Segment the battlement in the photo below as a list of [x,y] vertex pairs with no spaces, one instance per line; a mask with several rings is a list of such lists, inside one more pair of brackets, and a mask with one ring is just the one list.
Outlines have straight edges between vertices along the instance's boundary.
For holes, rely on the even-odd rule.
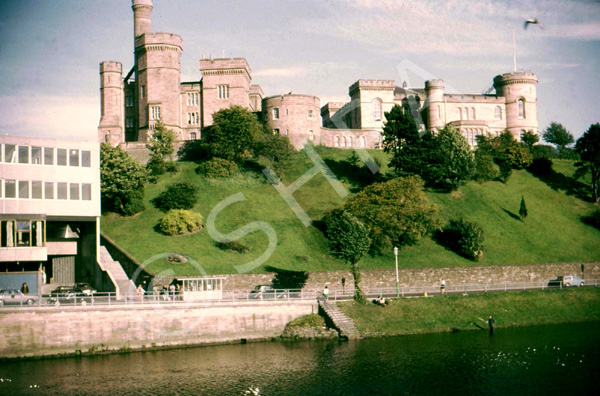
[[505,73],[501,75],[497,75],[494,79],[494,87],[499,87],[510,84],[535,84],[538,82],[536,74],[532,72],[514,72],[510,73]]
[[148,7],[152,8],[153,6],[153,1],[151,0],[132,0],[132,8],[144,7]]
[[100,63],[100,73],[111,72],[123,73],[122,72],[122,65],[120,62],[114,61],[104,61]]
[[179,50],[182,50],[183,42],[182,37],[178,35],[173,33],[158,32],[156,33],[146,33],[142,35],[135,38],[135,45],[136,49],[139,47],[155,46],[159,50],[161,46],[166,47],[178,47]]
[[276,95],[268,97],[263,99],[263,103],[265,103],[267,107],[273,106],[286,105],[311,105],[315,106],[320,107],[320,98],[312,95],[298,94],[291,94],[280,95]]
[[245,58],[218,58],[214,59],[200,59],[200,70],[203,76],[215,75],[236,74],[245,73],[251,81],[251,70]]
[[249,90],[249,94],[252,95],[258,95],[262,98],[264,95],[264,93],[260,85],[254,84],[250,86]]
[[367,80],[361,79],[352,84],[349,88],[349,95],[352,97],[355,92],[362,89],[371,90],[395,90],[395,80]]
[[425,90],[436,89],[440,89],[444,90],[445,84],[444,80],[440,79],[433,79],[425,81]]

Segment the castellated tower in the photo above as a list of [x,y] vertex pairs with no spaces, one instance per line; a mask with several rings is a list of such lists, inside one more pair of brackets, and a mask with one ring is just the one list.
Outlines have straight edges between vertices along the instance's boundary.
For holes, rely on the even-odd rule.
[[107,142],[114,146],[118,144],[124,140],[123,129],[123,94],[122,71],[122,64],[114,61],[108,61],[100,63],[100,89],[101,111],[101,117],[98,129],[98,142]]
[[364,80],[362,79],[357,81],[349,87],[349,95],[352,101],[354,109],[350,115],[349,113],[350,118],[346,121],[347,127],[355,129],[359,128],[371,128],[380,129],[384,118],[384,112],[389,112],[394,105],[394,100],[395,80]]
[[538,132],[537,107],[537,92],[536,94],[537,77],[534,73],[528,72],[515,72],[499,75],[494,78],[494,86],[497,95],[505,98],[506,124],[507,129],[512,133],[516,140],[520,140],[521,133],[531,130],[537,134]]
[[440,79],[433,79],[425,82],[425,89],[427,97],[427,128],[430,130],[437,130],[442,129],[445,125],[445,121],[443,105],[444,99],[444,81]]
[[152,0],[132,0],[132,7],[134,14],[135,48],[135,73],[138,116],[138,141],[146,141],[158,119],[162,120],[166,127],[175,131],[178,137],[181,137],[180,116],[180,61],[182,50],[182,40],[180,36],[172,33],[151,33],[150,29],[152,5]]

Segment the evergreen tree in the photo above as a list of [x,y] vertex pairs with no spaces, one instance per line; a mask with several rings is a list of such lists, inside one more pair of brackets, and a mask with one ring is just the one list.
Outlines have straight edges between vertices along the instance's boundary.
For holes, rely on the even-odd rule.
[[422,168],[423,146],[416,124],[409,111],[405,111],[402,107],[395,105],[390,112],[384,113],[386,119],[382,132],[383,138],[384,152],[393,154],[389,166],[395,169],[397,175],[410,175],[415,174]]
[[524,222],[526,217],[528,216],[528,213],[525,201],[523,195],[521,201],[520,205],[519,214],[522,222]]
[[159,121],[155,124],[155,128],[150,139],[146,145],[150,152],[150,157],[146,167],[155,175],[159,175],[165,173],[166,169],[166,162],[175,151],[174,142],[176,138],[176,133],[172,130],[167,128],[161,120],[157,120]]
[[559,154],[563,154],[567,145],[574,143],[574,137],[562,124],[558,123],[552,122],[543,134],[543,139],[547,142],[556,145]]
[[592,197],[597,206],[600,199],[600,124],[597,123],[590,126],[590,127],[577,141],[575,148],[581,157],[583,163],[578,173],[581,174],[589,172],[591,175],[591,181]]

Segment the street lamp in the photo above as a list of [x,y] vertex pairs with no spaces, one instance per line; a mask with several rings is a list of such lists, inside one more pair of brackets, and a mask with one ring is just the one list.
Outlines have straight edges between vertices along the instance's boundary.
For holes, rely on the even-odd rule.
[[396,268],[396,285],[397,297],[399,297],[399,283],[398,264],[398,247],[394,247],[395,262]]

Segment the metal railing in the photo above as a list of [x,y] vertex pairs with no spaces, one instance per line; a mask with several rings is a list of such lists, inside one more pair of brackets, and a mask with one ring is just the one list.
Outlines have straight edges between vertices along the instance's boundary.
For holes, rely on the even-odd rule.
[[[45,307],[49,309],[68,307],[121,307],[131,305],[197,304],[202,305],[226,303],[281,302],[314,300],[323,296],[322,291],[316,290],[292,289],[277,289],[266,292],[260,292],[244,290],[223,290],[217,297],[188,299],[179,291],[146,292],[121,293],[120,298],[114,293],[102,293],[98,292],[90,295],[44,295],[32,304],[25,302],[6,304],[0,298],[0,308],[12,308]],[[363,287],[362,289],[367,298],[375,298],[382,296],[389,298],[395,298],[449,294],[459,294],[516,291],[521,290],[539,290],[568,288],[560,281],[536,281],[534,282],[506,282],[479,284],[479,283],[446,284],[443,293],[440,286],[400,286],[397,291],[395,287]],[[330,287],[328,299],[334,301],[348,300],[353,298],[354,290],[350,288],[338,289]],[[584,287],[600,287],[600,279],[585,279]]]

